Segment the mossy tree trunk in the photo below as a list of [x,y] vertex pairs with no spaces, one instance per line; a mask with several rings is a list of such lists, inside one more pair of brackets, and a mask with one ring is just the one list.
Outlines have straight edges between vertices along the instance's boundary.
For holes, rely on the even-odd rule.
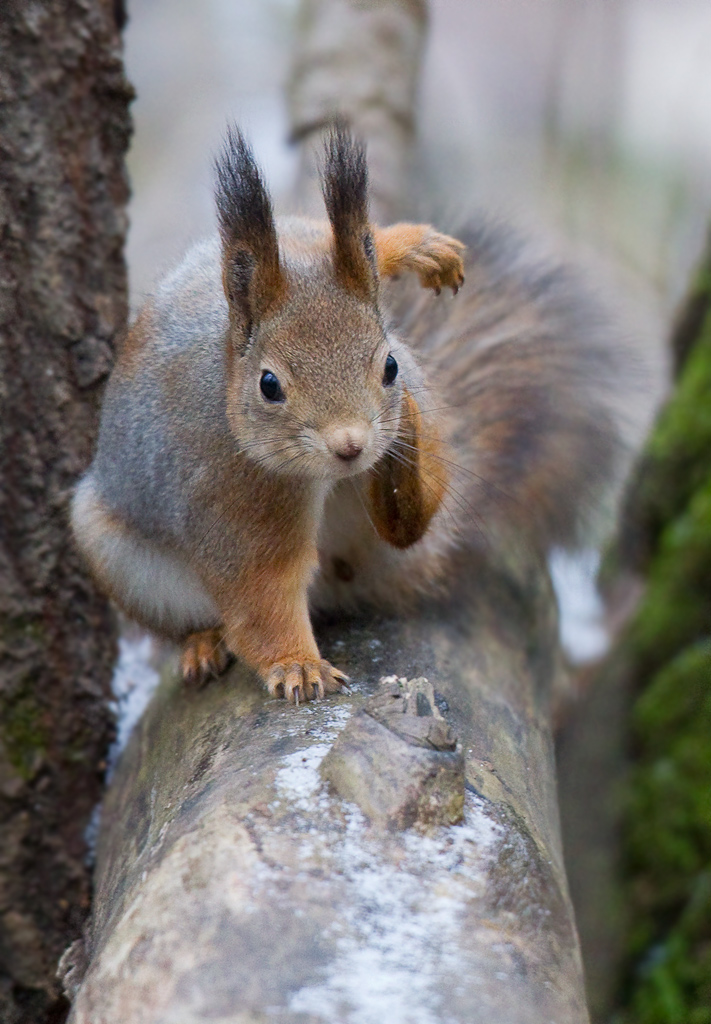
[[629,731],[631,766],[623,812],[623,898],[627,915],[627,949],[619,1018],[625,1024],[704,1024],[711,1021],[711,248],[710,244],[672,337],[678,375],[673,395],[659,418],[629,490],[611,577],[635,573],[644,577],[644,596],[622,639],[603,671],[634,694]]
[[121,4],[102,0],[50,0],[41,4],[3,0],[0,25],[0,836],[0,1020],[6,1023],[60,1021],[67,1009],[55,979],[57,958],[80,931],[89,906],[90,882],[85,831],[101,792],[102,763],[112,731],[108,699],[116,631],[106,602],[91,585],[70,540],[67,511],[71,487],[88,461],[97,427],[100,391],[112,362],[113,343],[126,317],[126,278],[123,254],[127,184],[123,160],[130,129],[128,106],[132,94],[124,77],[120,46]]

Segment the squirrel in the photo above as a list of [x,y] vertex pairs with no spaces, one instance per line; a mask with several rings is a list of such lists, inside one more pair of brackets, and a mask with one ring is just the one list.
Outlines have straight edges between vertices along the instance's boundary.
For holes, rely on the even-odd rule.
[[[216,163],[218,235],[193,247],[144,304],[123,342],[106,390],[95,459],[75,491],[72,507],[73,532],[97,580],[126,613],[155,633],[183,643],[182,672],[185,680],[202,681],[223,671],[233,653],[255,669],[271,694],[297,703],[340,691],[348,681],[343,673],[319,656],[309,611],[370,605],[391,609],[444,587],[461,545],[478,542],[482,521],[503,520],[543,547],[572,540],[581,510],[610,474],[618,435],[606,397],[611,347],[596,304],[570,269],[534,257],[510,231],[484,222],[472,224],[456,239],[425,224],[373,225],[369,219],[365,148],[340,124],[327,137],[322,180],[327,219],[275,218],[265,182],[244,135],[231,127]],[[411,271],[425,290],[407,301],[394,331],[383,283]],[[468,285],[454,304],[430,297],[447,287],[456,295],[466,276]]]

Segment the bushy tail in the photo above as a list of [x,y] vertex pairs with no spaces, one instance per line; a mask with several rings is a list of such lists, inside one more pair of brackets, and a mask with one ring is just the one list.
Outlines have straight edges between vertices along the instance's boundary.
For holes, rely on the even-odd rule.
[[447,468],[451,490],[449,510],[461,529],[487,533],[487,525],[506,523],[545,549],[557,544],[574,545],[582,527],[621,463],[621,384],[626,373],[620,340],[602,303],[584,286],[577,271],[534,253],[515,233],[494,223],[474,223],[456,233],[468,247],[465,265],[466,285],[456,300],[445,305],[421,296],[394,325],[425,363],[429,378],[436,383],[438,408],[421,395],[424,416],[444,416],[444,429],[452,453]]

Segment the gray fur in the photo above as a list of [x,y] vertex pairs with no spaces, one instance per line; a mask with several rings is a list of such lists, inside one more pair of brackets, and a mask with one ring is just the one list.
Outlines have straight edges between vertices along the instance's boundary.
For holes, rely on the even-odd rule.
[[[138,372],[128,381],[123,374],[113,374],[106,393],[96,454],[91,471],[98,493],[107,506],[143,535],[180,547],[195,529],[196,498],[221,466],[206,465],[200,453],[207,442],[225,467],[238,451],[225,416],[225,336],[228,321],[227,305],[221,285],[220,248],[216,237],[191,248],[180,265],[159,284],[153,297],[154,327]],[[169,395],[165,385],[169,375],[175,389]],[[191,432],[201,437],[201,445],[192,444]],[[183,410],[184,418],[174,416],[176,407]]]

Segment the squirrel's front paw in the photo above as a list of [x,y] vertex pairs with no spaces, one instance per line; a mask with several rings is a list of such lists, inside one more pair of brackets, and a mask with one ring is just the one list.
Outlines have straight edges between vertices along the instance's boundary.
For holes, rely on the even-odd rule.
[[433,289],[438,296],[443,287],[451,287],[455,295],[464,282],[463,263],[461,254],[466,247],[455,238],[430,229],[412,255],[412,266],[419,276],[422,287]]
[[267,687],[270,694],[276,697],[282,696],[296,705],[307,700],[323,698],[325,694],[340,692],[348,682],[348,677],[334,667],[327,661],[323,659],[319,661],[293,662],[283,662],[272,665],[265,674]]

